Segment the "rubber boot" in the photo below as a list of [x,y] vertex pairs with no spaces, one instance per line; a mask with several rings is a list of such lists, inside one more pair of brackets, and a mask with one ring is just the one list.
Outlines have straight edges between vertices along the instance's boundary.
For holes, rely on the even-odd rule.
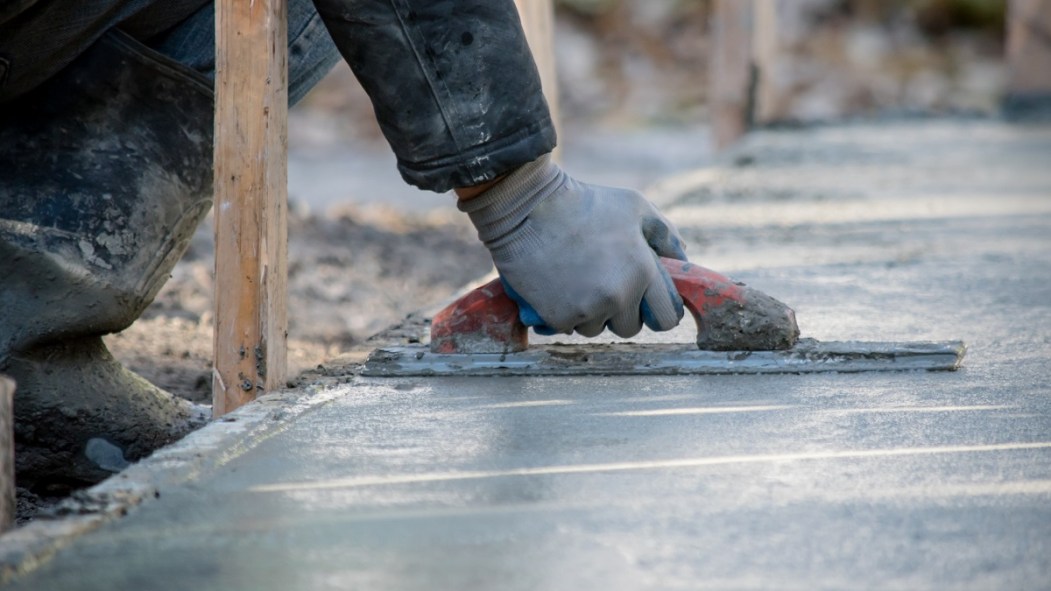
[[16,469],[20,486],[40,491],[97,482],[119,468],[190,431],[201,422],[200,412],[121,367],[106,350],[100,336],[127,328],[155,298],[212,203],[212,92],[209,83],[197,74],[117,32],[110,33],[49,82],[3,108],[0,117],[0,158],[4,171],[0,184],[0,370],[19,382],[15,402]]

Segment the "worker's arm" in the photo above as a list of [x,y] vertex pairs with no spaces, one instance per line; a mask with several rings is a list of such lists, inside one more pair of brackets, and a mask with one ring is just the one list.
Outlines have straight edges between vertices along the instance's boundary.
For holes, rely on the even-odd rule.
[[683,242],[673,225],[637,192],[585,184],[571,178],[546,156],[523,166],[497,182],[481,187],[482,191],[458,190],[460,210],[467,212],[489,250],[509,295],[519,304],[522,322],[542,333],[574,332],[593,337],[607,327],[621,337],[637,334],[644,323],[653,330],[671,330],[683,316],[683,304],[669,276],[658,261],[658,256],[685,260]]
[[402,177],[420,188],[441,192],[460,186],[461,208],[470,214],[508,289],[520,305],[524,322],[540,329],[596,335],[607,325],[619,335],[634,335],[644,322],[658,331],[672,328],[682,316],[682,303],[656,256],[684,257],[676,230],[637,192],[586,185],[567,176],[545,156],[555,147],[555,132],[515,4],[510,0],[313,0],[335,42],[373,101],[381,128],[397,156]]

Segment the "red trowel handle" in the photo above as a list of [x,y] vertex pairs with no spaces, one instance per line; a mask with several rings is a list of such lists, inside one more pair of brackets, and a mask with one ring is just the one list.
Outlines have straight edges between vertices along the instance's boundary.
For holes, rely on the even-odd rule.
[[[686,307],[693,315],[698,328],[697,345],[702,350],[741,350],[745,351],[786,349],[794,346],[799,334],[793,310],[773,298],[706,268],[687,262],[662,257],[661,262],[670,275]],[[441,311],[433,318],[431,328],[431,350],[436,353],[506,353],[524,351],[528,345],[528,329],[519,320],[518,307],[506,294],[498,278],[470,292]]]

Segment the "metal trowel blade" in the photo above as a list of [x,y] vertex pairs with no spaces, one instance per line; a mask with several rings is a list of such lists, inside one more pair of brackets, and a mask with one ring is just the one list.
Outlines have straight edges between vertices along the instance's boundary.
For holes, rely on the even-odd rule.
[[801,339],[792,349],[777,351],[704,351],[685,345],[619,343],[609,344],[535,345],[520,353],[443,354],[431,352],[426,346],[385,347],[375,350],[367,360],[360,375],[381,377],[436,376],[516,376],[777,374],[921,370],[950,371],[958,369],[967,349],[962,341],[928,342],[869,342],[855,341],[823,342],[812,339]]

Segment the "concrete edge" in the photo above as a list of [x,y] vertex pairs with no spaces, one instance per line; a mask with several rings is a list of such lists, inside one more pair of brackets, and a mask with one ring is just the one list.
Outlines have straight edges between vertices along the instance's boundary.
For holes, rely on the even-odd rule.
[[297,390],[285,390],[267,394],[150,455],[110,478],[63,501],[54,510],[55,517],[44,517],[0,535],[0,586],[36,569],[78,537],[126,515],[133,509],[161,496],[164,489],[190,482],[213,472],[272,436],[288,428],[292,420],[310,410],[345,395],[348,390],[328,384],[316,384]]
[[361,346],[320,365],[322,372],[305,370],[293,387],[265,395],[157,451],[104,481],[61,502],[54,510],[55,517],[40,517],[28,524],[0,534],[0,586],[36,569],[78,537],[126,515],[134,508],[161,496],[162,489],[180,485],[214,472],[227,463],[289,427],[291,420],[309,410],[347,394],[339,385],[348,383],[358,374],[366,356],[374,349],[399,343],[423,333],[433,315],[470,291],[496,277],[495,269],[457,289],[450,295],[436,304],[409,314],[400,322],[367,339]]
[[465,284],[437,304],[409,314],[400,322],[367,339],[360,347],[320,365],[323,371],[305,371],[293,387],[265,395],[157,451],[104,481],[61,502],[54,510],[55,517],[41,517],[30,523],[0,534],[0,586],[36,569],[78,537],[126,515],[134,508],[161,496],[162,489],[183,484],[215,471],[227,463],[287,428],[292,420],[307,411],[344,395],[347,391],[339,385],[348,383],[356,376],[368,353],[379,347],[402,342],[426,329],[432,316],[468,292],[496,277],[495,269]]

